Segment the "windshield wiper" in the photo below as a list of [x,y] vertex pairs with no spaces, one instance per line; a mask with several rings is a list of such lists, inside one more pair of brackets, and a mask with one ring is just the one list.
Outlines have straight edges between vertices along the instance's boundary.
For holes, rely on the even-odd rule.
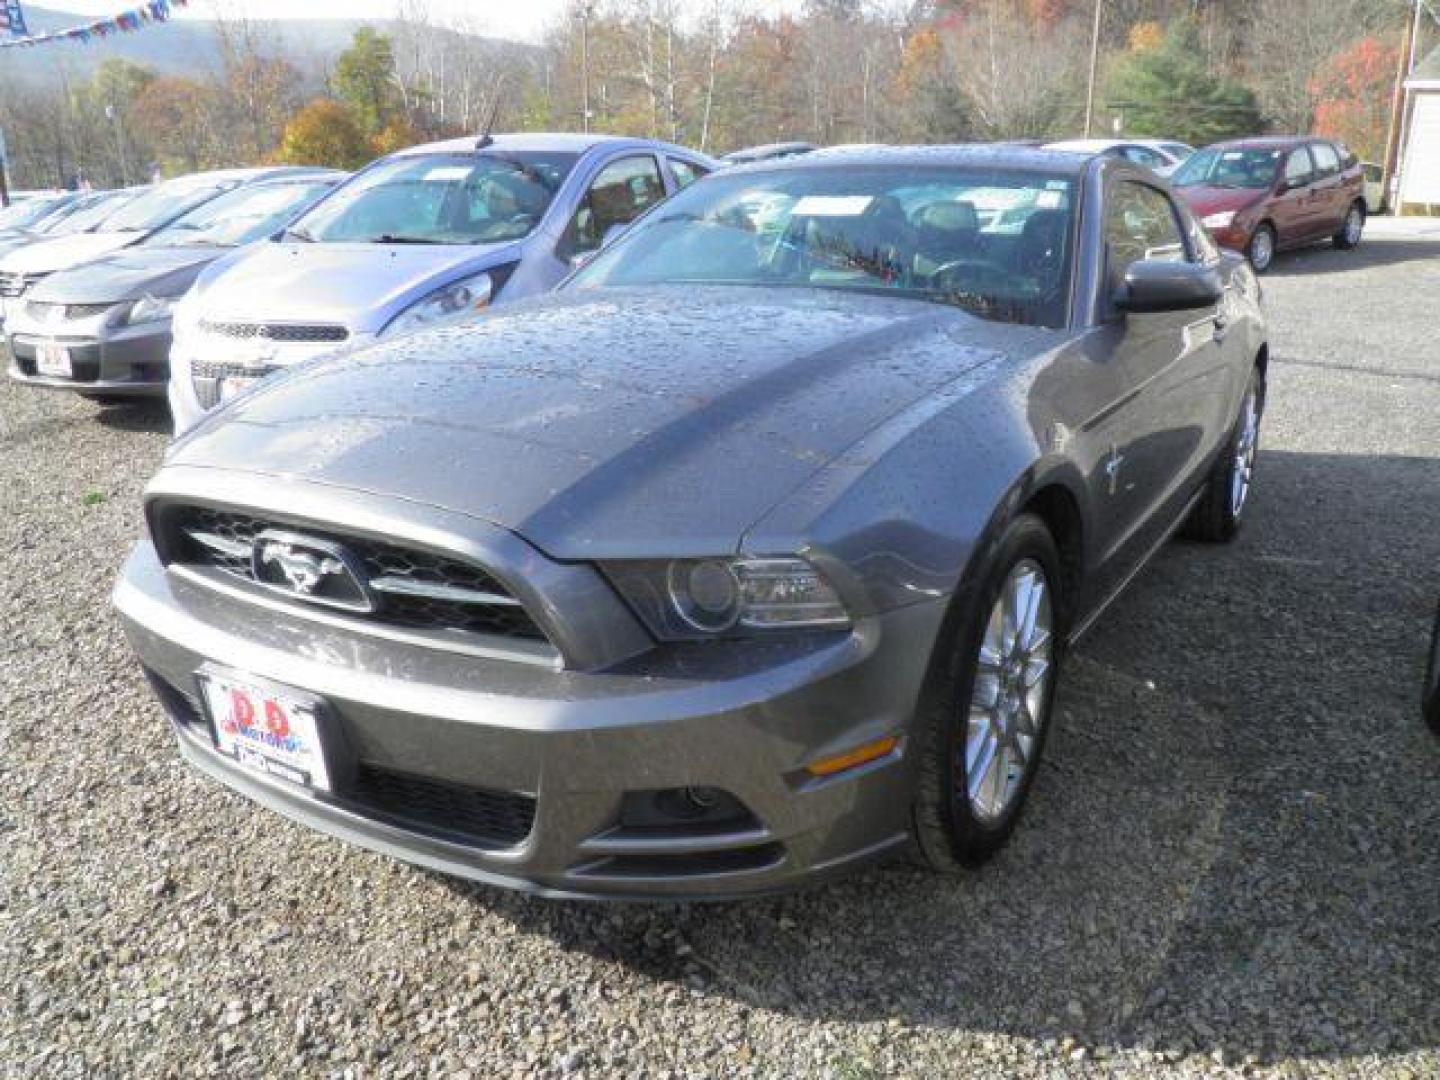
[[435,238],[396,234],[383,234],[370,238],[369,242],[374,243],[399,244],[422,244],[431,245],[448,243],[447,241]]
[[315,242],[316,238],[309,232],[303,228],[295,227],[291,227],[285,229],[282,233],[282,238],[291,238],[303,242]]

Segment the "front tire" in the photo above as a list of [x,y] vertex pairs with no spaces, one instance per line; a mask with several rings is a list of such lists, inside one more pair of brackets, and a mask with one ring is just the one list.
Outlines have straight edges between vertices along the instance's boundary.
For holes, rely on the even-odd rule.
[[1268,223],[1262,223],[1256,229],[1247,245],[1246,254],[1254,271],[1258,274],[1266,272],[1273,263],[1277,244],[1276,230]]
[[1055,542],[1039,517],[1023,513],[1005,528],[979,575],[969,607],[959,611],[937,647],[919,715],[920,781],[913,813],[913,835],[923,863],[946,874],[983,862],[1002,846],[1014,828],[1034,779],[1048,732],[1061,652],[1060,564]]
[[1259,369],[1252,369],[1238,417],[1224,448],[1212,467],[1202,495],[1186,524],[1185,533],[1192,539],[1210,542],[1229,542],[1237,534],[1251,489],[1258,450],[1260,421],[1263,414],[1264,386]]
[[1422,714],[1427,724],[1436,734],[1440,736],[1440,610],[1438,610],[1432,637],[1422,699]]
[[1340,228],[1332,237],[1333,246],[1341,250],[1350,250],[1358,246],[1361,240],[1367,214],[1362,203],[1357,201],[1352,203]]

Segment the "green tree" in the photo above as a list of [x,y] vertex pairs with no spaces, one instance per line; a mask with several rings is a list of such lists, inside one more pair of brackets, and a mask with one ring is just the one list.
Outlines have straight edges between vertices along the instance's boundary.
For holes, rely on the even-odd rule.
[[317,99],[304,107],[286,127],[276,159],[283,164],[322,166],[349,169],[359,168],[374,156],[368,139],[356,121],[348,105],[333,100]]
[[1123,115],[1125,130],[1129,135],[1179,139],[1200,146],[1228,138],[1261,132],[1264,124],[1255,94],[1248,87],[1211,72],[1205,62],[1194,22],[1174,22],[1158,46],[1143,45],[1122,57],[1111,73],[1107,88],[1110,107]]
[[396,77],[395,56],[390,38],[368,27],[363,27],[355,31],[351,46],[339,56],[332,79],[333,88],[337,96],[349,106],[365,135],[374,136],[403,112]]

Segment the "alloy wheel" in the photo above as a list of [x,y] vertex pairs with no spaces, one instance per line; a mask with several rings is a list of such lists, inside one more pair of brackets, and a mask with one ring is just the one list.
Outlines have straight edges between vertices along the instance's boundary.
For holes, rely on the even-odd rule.
[[1344,234],[1347,245],[1354,246],[1358,244],[1361,238],[1363,227],[1363,216],[1358,207],[1352,206],[1347,215],[1344,226]]
[[1252,265],[1257,271],[1262,271],[1267,268],[1273,260],[1274,252],[1274,239],[1269,229],[1262,227],[1253,236],[1250,249],[1250,257]]
[[1239,519],[1250,489],[1257,452],[1259,420],[1258,403],[1253,387],[1247,394],[1241,411],[1240,426],[1233,450],[1230,483],[1230,508],[1232,517]]
[[1053,674],[1053,611],[1051,592],[1044,570],[1036,560],[1026,558],[1017,563],[1009,573],[987,621],[978,657],[968,717],[964,762],[967,796],[972,814],[982,823],[991,824],[1004,819],[1017,798],[1046,720],[1049,684]]

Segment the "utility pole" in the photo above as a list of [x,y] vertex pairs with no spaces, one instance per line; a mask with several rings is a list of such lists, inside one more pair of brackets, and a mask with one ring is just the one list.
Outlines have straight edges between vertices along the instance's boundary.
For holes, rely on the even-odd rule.
[[582,128],[585,133],[589,133],[591,112],[590,107],[590,77],[589,68],[588,29],[591,10],[590,0],[583,0],[580,10],[581,20],[582,82]]
[[1090,61],[1084,122],[1084,137],[1090,137],[1092,130],[1096,81],[1097,73],[1103,0],[1095,0],[1094,7]]
[[1388,199],[1398,162],[1401,132],[1407,98],[1404,83],[1414,65],[1422,4],[1422,0],[1416,0],[1398,59],[1396,75],[1393,89],[1382,172],[1382,197]]
[[120,166],[121,186],[128,186],[128,173],[122,124],[119,111],[113,104],[106,104],[105,109],[105,115],[113,122],[115,133]]
[[10,206],[7,172],[8,168],[8,153],[3,130],[0,130],[0,208]]

